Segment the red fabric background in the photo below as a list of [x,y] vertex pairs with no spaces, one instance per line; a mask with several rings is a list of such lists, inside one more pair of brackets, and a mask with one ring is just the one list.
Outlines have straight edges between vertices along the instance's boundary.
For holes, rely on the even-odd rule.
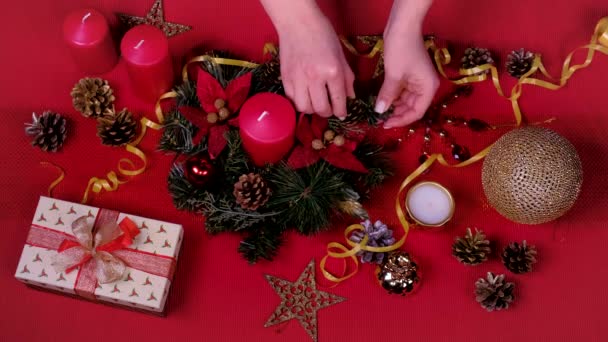
[[[311,258],[320,260],[329,241],[340,241],[342,227],[310,239],[290,234],[275,261],[249,266],[235,251],[240,238],[228,234],[210,238],[204,231],[202,218],[174,210],[164,184],[172,158],[154,152],[158,133],[148,134],[142,146],[150,157],[149,170],[114,192],[95,197],[94,205],[184,224],[186,235],[170,299],[168,318],[158,318],[27,289],[13,277],[36,203],[56,174],[38,164],[44,159],[65,167],[67,178],[54,193],[61,199],[79,201],[88,179],[112,170],[123,153],[101,145],[95,135],[95,120],[86,120],[73,110],[69,94],[72,85],[83,76],[73,65],[61,39],[61,23],[68,10],[90,4],[111,17],[116,11],[144,15],[154,1],[87,0],[81,1],[4,1],[0,9],[1,72],[0,95],[1,176],[0,223],[0,337],[7,341],[61,340],[150,341],[192,339],[207,341],[310,341],[296,320],[278,327],[262,328],[280,300],[262,276],[267,273],[294,281]],[[319,341],[477,341],[607,341],[608,329],[606,325],[608,234],[605,225],[608,215],[606,168],[608,145],[605,134],[608,128],[605,92],[608,58],[599,55],[591,67],[576,74],[565,89],[555,92],[527,87],[520,103],[532,121],[558,116],[552,127],[571,140],[580,152],[586,178],[580,200],[568,215],[554,223],[533,227],[514,224],[500,217],[486,203],[480,184],[480,164],[456,171],[436,167],[427,178],[440,180],[454,192],[458,208],[453,223],[442,232],[412,232],[405,246],[423,266],[423,285],[414,296],[403,298],[386,294],[375,282],[372,267],[364,266],[355,278],[329,291],[347,298],[347,302],[319,311]],[[491,48],[503,59],[508,50],[522,46],[541,52],[550,71],[556,74],[568,51],[587,42],[597,20],[608,14],[607,0],[450,1],[437,0],[426,20],[425,31],[452,42],[457,52],[470,43]],[[259,60],[263,43],[276,38],[272,26],[257,1],[164,0],[168,20],[193,26],[193,30],[169,40],[176,61],[195,45],[226,49]],[[532,274],[507,277],[516,283],[517,302],[507,312],[485,313],[474,300],[474,282],[488,271],[506,272],[497,259],[473,268],[461,266],[450,254],[450,243],[469,226],[479,226],[500,247],[512,240],[526,239],[539,248],[539,262]],[[392,1],[321,1],[341,32],[349,34],[381,33]],[[62,152],[50,156],[30,147],[22,129],[32,112],[46,109],[58,110],[70,117],[72,133]],[[401,179],[414,168],[419,151],[421,135],[405,142],[397,158],[398,176],[377,192],[369,207],[374,217],[396,224],[391,202]],[[476,86],[474,95],[448,110],[501,123],[511,119],[510,105],[488,83]],[[140,115],[152,116],[153,105],[136,100],[126,78],[125,66],[121,64],[107,75],[117,94],[118,107],[126,106]],[[461,129],[453,133],[476,150],[498,137],[490,133],[475,135]]]

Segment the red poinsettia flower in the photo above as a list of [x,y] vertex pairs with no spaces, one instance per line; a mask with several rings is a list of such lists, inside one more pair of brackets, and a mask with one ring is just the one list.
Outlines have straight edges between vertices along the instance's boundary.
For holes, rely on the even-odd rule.
[[[199,128],[198,136],[208,136],[208,150],[209,154],[212,159],[216,158],[226,146],[227,142],[223,135],[229,130],[229,126],[238,127],[238,120],[235,116],[240,108],[247,98],[250,90],[252,75],[250,72],[231,81],[226,88],[223,88],[219,81],[210,74],[204,70],[200,69],[198,74],[197,85],[197,95],[201,104],[203,114],[198,108],[186,107],[180,108],[180,112],[188,119]],[[211,114],[213,120],[208,119]]]
[[340,141],[335,138],[331,141],[326,140],[325,133],[328,129],[329,123],[328,119],[315,115],[307,115],[301,114],[296,131],[296,138],[301,144],[296,147],[291,154],[288,160],[288,165],[296,169],[309,166],[322,159],[334,166],[339,168],[363,173],[367,172],[366,167],[357,159],[353,153],[357,146],[357,141],[352,139],[341,136]]

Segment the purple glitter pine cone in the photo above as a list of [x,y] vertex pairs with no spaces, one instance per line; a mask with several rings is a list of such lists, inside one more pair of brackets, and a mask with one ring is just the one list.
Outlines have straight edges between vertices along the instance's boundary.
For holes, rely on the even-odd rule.
[[[369,219],[360,224],[364,227],[364,231],[358,230],[356,231],[348,238],[355,243],[360,243],[366,235],[369,236],[367,246],[374,247],[384,247],[392,245],[396,242],[393,236],[393,231],[385,224],[378,220],[373,225]],[[382,253],[365,251],[361,251],[356,254],[359,256],[362,263],[367,263],[374,262],[380,265],[384,260],[386,253]]]

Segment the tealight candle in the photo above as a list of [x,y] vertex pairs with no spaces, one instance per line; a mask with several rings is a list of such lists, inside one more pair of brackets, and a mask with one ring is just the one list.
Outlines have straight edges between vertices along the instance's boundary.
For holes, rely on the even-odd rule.
[[285,97],[272,93],[261,93],[255,95],[247,100],[240,109],[239,119],[240,133],[244,148],[257,166],[263,166],[268,163],[275,163],[282,159],[289,151],[293,147],[296,122],[296,113],[291,103]]
[[66,18],[63,25],[63,35],[75,63],[85,72],[95,74],[100,74],[109,71],[116,65],[118,58],[106,18],[98,11],[91,9],[82,9],[71,12]]
[[443,225],[449,221],[452,217],[454,212],[455,206],[454,200],[450,192],[443,186],[435,182],[420,182],[412,187],[408,192],[405,200],[406,208],[411,218],[417,223],[422,226],[433,227],[438,227]]
[[155,101],[164,93],[172,87],[174,77],[172,63],[169,53],[169,47],[167,38],[161,30],[153,26],[147,25],[139,25],[128,31],[123,38],[121,44],[121,49],[122,55],[126,62],[129,76],[137,95],[144,100]]

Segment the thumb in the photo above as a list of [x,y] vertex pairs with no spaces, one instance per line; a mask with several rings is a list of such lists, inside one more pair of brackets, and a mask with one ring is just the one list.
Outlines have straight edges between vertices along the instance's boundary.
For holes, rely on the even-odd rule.
[[396,79],[386,77],[384,81],[378,95],[374,109],[378,113],[382,113],[386,112],[393,102],[396,99],[400,96],[402,89],[402,85],[400,81]]

